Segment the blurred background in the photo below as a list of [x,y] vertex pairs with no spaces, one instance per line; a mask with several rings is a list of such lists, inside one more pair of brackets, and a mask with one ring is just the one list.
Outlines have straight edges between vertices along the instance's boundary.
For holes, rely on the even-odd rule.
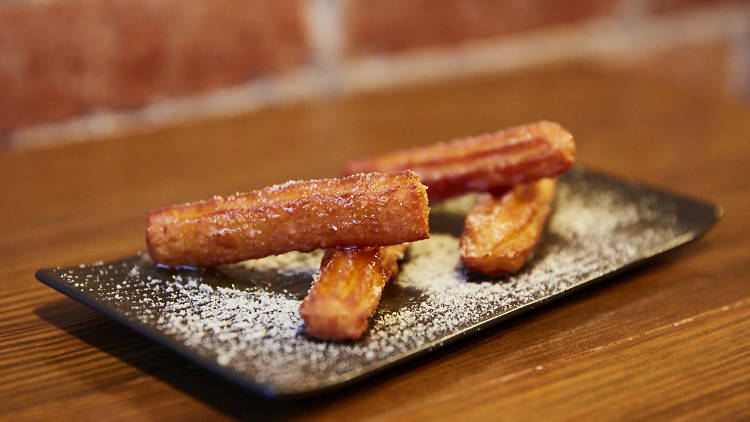
[[691,89],[710,90],[732,101],[750,102],[750,1],[734,0],[383,0],[375,2],[356,0],[0,0],[0,148],[30,148],[150,130],[192,121],[246,113],[281,104],[328,101],[354,94],[487,74],[531,72],[561,62],[580,62],[604,68],[646,68],[650,76]]

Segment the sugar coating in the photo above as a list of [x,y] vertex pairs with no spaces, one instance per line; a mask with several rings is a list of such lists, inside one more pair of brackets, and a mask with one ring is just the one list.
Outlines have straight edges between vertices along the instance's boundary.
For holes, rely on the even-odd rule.
[[[126,261],[86,268],[85,276],[77,269],[59,269],[59,276],[89,296],[146,325],[153,326],[204,357],[284,394],[328,386],[355,377],[427,346],[437,345],[460,331],[561,292],[616,269],[684,233],[675,215],[675,204],[647,192],[618,191],[576,173],[559,184],[556,203],[543,239],[530,262],[518,274],[492,278],[468,271],[460,261],[457,247],[460,228],[433,228],[432,238],[413,243],[397,278],[391,282],[365,336],[360,341],[343,343],[319,341],[305,336],[298,308],[323,256],[320,251],[308,254],[294,252],[222,268],[220,274],[206,270],[172,270],[155,268],[147,255]],[[467,196],[433,207],[432,214],[460,218],[471,208],[475,198]]]

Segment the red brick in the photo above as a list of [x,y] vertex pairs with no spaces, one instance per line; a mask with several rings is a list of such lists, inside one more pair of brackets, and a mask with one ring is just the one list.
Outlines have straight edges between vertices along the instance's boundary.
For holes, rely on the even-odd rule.
[[261,75],[282,71],[307,60],[304,24],[299,10],[303,0],[54,0],[43,2],[10,2],[0,6],[0,133],[16,128],[60,119],[100,109],[120,109],[140,106],[159,98],[184,95],[240,83]]
[[618,0],[573,0],[569,1],[547,0],[439,0],[384,0],[376,2],[361,0],[349,0],[347,9],[348,51],[353,55],[368,53],[396,52],[413,48],[456,44],[467,40],[478,39],[536,29],[559,24],[572,23],[613,12]]
[[646,0],[645,7],[646,11],[659,14],[682,11],[704,7],[709,8],[732,3],[739,4],[743,3],[748,4],[748,0]]

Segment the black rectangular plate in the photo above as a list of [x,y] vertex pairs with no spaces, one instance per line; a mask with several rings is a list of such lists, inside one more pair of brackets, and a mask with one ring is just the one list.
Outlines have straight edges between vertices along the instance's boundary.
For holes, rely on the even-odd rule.
[[365,336],[357,342],[324,342],[305,336],[297,310],[317,269],[322,253],[291,253],[216,269],[169,269],[154,265],[145,253],[114,262],[39,270],[36,275],[41,282],[103,313],[202,366],[238,384],[268,396],[297,396],[334,389],[355,382],[584,287],[688,242],[706,232],[719,219],[720,209],[710,203],[673,194],[575,167],[561,178],[554,209],[542,240],[530,262],[517,274],[492,278],[468,271],[459,260],[457,244],[465,215],[477,197],[471,194],[433,207],[430,215],[432,238],[413,244],[397,278],[388,284],[379,307]]

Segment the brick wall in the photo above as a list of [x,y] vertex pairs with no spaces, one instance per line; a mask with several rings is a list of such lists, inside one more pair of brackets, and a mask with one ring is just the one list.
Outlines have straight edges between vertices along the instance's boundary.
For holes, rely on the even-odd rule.
[[512,1],[480,0],[411,0],[407,1],[391,0],[380,1],[375,8],[372,2],[364,0],[348,1],[346,19],[348,53],[355,56],[365,54],[390,53],[425,47],[449,47],[468,40],[488,38],[566,24],[573,24],[599,17],[613,15],[618,5],[617,0],[576,0],[562,1],[540,0]]
[[55,0],[46,2],[30,1],[0,3],[0,86],[5,94],[0,101],[0,132],[104,109],[128,109],[166,97],[173,97],[229,86],[302,64],[308,58],[303,24],[299,14],[301,0],[221,0],[199,1],[167,0]]
[[[92,136],[220,114],[242,112],[273,103],[468,74],[511,70],[560,60],[590,58],[621,60],[691,44],[717,41],[729,43],[730,88],[742,95],[749,95],[750,0],[382,0],[375,2],[358,0],[19,0],[0,3],[0,140],[7,145]],[[700,74],[700,60],[690,60],[692,74]]]

